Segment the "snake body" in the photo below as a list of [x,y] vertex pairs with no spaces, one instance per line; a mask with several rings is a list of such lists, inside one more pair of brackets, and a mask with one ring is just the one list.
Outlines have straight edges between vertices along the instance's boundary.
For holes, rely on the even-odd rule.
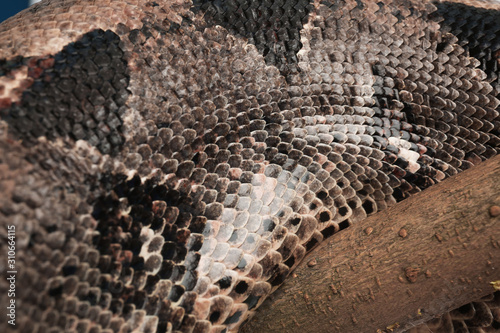
[[[1,322],[2,332],[236,332],[271,292],[279,286],[309,250],[329,236],[409,196],[497,154],[500,146],[499,118],[500,5],[486,1],[436,2],[405,0],[155,0],[45,0],[0,24],[0,219],[2,238],[8,240],[7,226],[16,226],[16,326]],[[482,332],[500,328],[498,293],[458,309],[415,330],[443,332]],[[8,242],[0,242],[0,271],[7,272]],[[0,280],[0,303],[7,303],[8,280]]]

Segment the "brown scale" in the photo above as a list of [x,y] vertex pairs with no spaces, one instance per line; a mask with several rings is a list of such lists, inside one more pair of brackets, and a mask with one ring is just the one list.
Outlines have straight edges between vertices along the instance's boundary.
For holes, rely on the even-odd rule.
[[[303,33],[310,44],[299,57],[299,67],[306,65],[300,74],[283,77],[279,71],[265,63],[257,50],[228,35],[224,28],[207,26],[201,16],[189,12],[184,4],[174,2],[162,13],[162,5],[150,3],[136,12],[129,4],[120,6],[131,16],[118,19],[128,24],[110,24],[120,37],[132,71],[129,88],[132,94],[127,103],[124,149],[114,162],[92,150],[61,163],[62,156],[71,156],[71,140],[61,150],[46,142],[29,160],[44,168],[36,174],[41,180],[36,187],[50,189],[39,193],[21,190],[30,187],[20,181],[12,195],[18,206],[2,209],[2,213],[27,221],[33,220],[33,209],[53,212],[55,206],[74,208],[70,215],[62,209],[55,227],[42,221],[31,238],[42,245],[34,247],[35,257],[49,258],[52,250],[66,245],[61,254],[76,261],[63,267],[69,275],[66,292],[70,295],[61,309],[57,326],[63,329],[73,325],[84,331],[95,316],[83,299],[94,296],[95,286],[110,285],[117,297],[103,292],[97,305],[102,309],[101,327],[116,331],[143,327],[144,331],[191,330],[198,332],[236,330],[243,319],[271,292],[315,245],[329,235],[381,209],[414,192],[459,171],[464,156],[450,132],[453,124],[474,163],[496,152],[488,133],[498,123],[493,112],[476,108],[490,101],[492,109],[499,105],[489,95],[493,87],[477,82],[484,79],[475,62],[467,64],[460,52],[454,61],[465,61],[460,72],[447,74],[451,79],[438,79],[446,70],[447,57],[438,58],[428,42],[433,25],[416,23],[430,7],[396,9],[397,2],[382,4],[349,1],[327,5],[318,3],[320,16]],[[127,203],[115,187],[116,214],[123,218],[108,235],[98,232],[89,205],[70,198],[57,202],[57,191],[45,207],[42,199],[59,184],[72,184],[76,192],[94,202],[114,184],[105,179],[94,180],[101,174],[126,174],[130,171],[166,186],[179,201],[173,203],[146,197],[127,214]],[[412,150],[420,153],[420,179],[412,179],[405,160],[398,157],[399,148],[388,142],[388,136],[406,135]],[[32,277],[51,297],[60,293],[61,279],[46,280],[58,272],[28,258],[21,265],[34,268]],[[91,239],[84,239],[86,229],[94,230],[92,237],[108,236],[114,238],[98,260],[83,247],[66,242],[65,235],[92,245]],[[34,304],[54,306],[52,299],[43,295],[32,303],[33,318],[42,324],[24,321],[26,331],[41,330],[55,322],[58,314],[42,314]],[[372,79],[360,63],[369,60],[381,65],[379,75]],[[110,15],[103,14],[81,29],[108,24]],[[462,103],[462,117],[452,118],[444,111],[454,109],[452,103]],[[406,104],[414,105],[415,123],[406,119]],[[452,325],[487,323],[469,318],[465,321],[445,321]],[[89,177],[96,185],[92,190],[78,187]],[[236,234],[232,250],[229,245],[232,236],[245,225],[247,236]],[[133,236],[138,240],[129,244],[112,243]],[[198,253],[212,253],[211,257],[196,262]],[[259,215],[277,214],[283,208],[283,217],[264,218]],[[77,164],[84,172],[74,175],[69,170]],[[410,49],[416,52],[406,60],[399,58]],[[242,225],[239,229],[227,224],[232,218]],[[5,29],[20,23],[14,19],[7,23]],[[88,13],[99,13],[99,6],[89,8]],[[246,278],[253,282],[244,287],[239,283]],[[278,168],[268,171],[265,160]],[[114,217],[98,223],[117,223]],[[328,133],[331,124],[337,124],[332,135]],[[77,222],[79,215],[87,214],[87,219]],[[11,157],[14,149],[2,147]],[[368,47],[358,52],[360,41]],[[124,317],[110,319],[111,312]],[[148,257],[137,255],[144,248]],[[370,95],[375,82],[375,99]],[[136,186],[146,186],[142,178]],[[192,275],[196,266],[200,276]],[[57,181],[53,186],[44,179]],[[40,13],[47,9],[39,4]],[[240,294],[233,300],[228,295]]]

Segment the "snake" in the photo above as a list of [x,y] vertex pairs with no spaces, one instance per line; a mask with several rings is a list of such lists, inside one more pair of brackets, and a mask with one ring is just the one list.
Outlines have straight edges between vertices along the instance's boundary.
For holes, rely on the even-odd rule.
[[[500,148],[500,3],[487,0],[420,1],[408,0],[43,0],[0,24],[0,272],[0,301],[7,314],[0,323],[1,332],[161,333],[166,332],[218,333],[237,332],[271,293],[281,285],[306,254],[324,240],[358,222],[437,183],[496,155]],[[419,326],[412,332],[488,332],[500,329],[500,293],[494,292]]]

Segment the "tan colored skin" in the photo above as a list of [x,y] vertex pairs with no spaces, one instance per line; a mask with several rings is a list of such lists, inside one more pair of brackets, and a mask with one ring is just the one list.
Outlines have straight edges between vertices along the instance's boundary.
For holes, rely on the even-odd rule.
[[[79,39],[84,34],[95,29],[117,31],[120,23],[130,29],[140,28],[146,13],[154,13],[156,19],[181,24],[182,15],[190,9],[190,2],[186,0],[158,0],[159,7],[144,9],[145,1],[138,0],[116,1],[53,0],[37,4],[3,23],[0,27],[0,59],[18,56],[31,57],[41,57],[59,52],[64,46]],[[78,154],[73,155],[78,148],[74,149],[74,142],[65,138],[49,142],[42,138],[36,149],[27,148],[10,135],[8,125],[1,119],[0,124],[0,156],[4,157],[0,164],[0,191],[9,198],[0,198],[0,203],[7,207],[13,202],[8,201],[16,189],[23,188],[29,192],[39,188],[62,189],[65,185],[65,178],[60,177],[60,174],[44,170],[39,171],[39,166],[36,161],[32,164],[24,158],[29,154],[41,156],[48,151],[75,158],[76,162],[83,169],[88,166]],[[19,98],[20,94],[29,82],[13,82],[9,79],[0,79],[0,84],[7,87],[0,95],[0,99],[6,97],[15,103]],[[124,121],[127,138],[132,140],[136,130],[147,126],[142,116],[131,112]],[[134,75],[134,90],[141,87],[141,68],[136,64],[143,60],[141,54],[128,53],[130,68]],[[500,5],[492,2],[470,1],[463,0],[458,2],[491,9],[500,9]],[[407,240],[412,240],[412,231],[409,227],[405,232],[394,230],[398,236]],[[46,200],[44,208],[51,213],[50,193],[40,198]],[[53,196],[61,197],[70,202],[72,194],[58,192]],[[26,232],[29,233],[31,224],[36,218],[34,213],[26,223]],[[367,238],[376,234],[377,230],[373,229],[365,233]],[[29,260],[37,260],[29,257],[26,266],[27,273],[31,269]],[[101,171],[92,165],[92,176]],[[311,269],[318,269],[318,263],[310,263]],[[22,231],[17,235],[21,238],[29,239]],[[89,230],[95,227],[96,221],[90,221]],[[426,6],[429,2],[417,1],[419,6]],[[23,79],[22,70],[19,75],[15,80]],[[0,221],[2,227],[11,221]],[[30,314],[26,309],[25,317],[29,318]],[[32,177],[33,173],[37,175],[36,182]],[[350,5],[355,6],[355,1],[349,1]],[[205,316],[209,309],[202,309]],[[412,272],[408,270],[408,276],[414,276]],[[41,253],[48,256],[45,248]],[[316,1],[315,5],[319,7],[320,1]],[[40,295],[43,295],[44,290],[40,290]],[[94,148],[84,147],[89,150]],[[375,2],[370,5],[376,6]]]

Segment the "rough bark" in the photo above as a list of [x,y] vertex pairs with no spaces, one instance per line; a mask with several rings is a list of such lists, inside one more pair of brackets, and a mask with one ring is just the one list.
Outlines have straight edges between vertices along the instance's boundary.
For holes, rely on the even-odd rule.
[[402,331],[409,328],[408,322],[415,324],[425,322],[434,316],[494,292],[491,282],[500,280],[500,217],[495,210],[500,203],[500,156],[494,158],[428,189],[335,235],[310,254],[278,291],[267,300],[252,320],[243,328],[242,332],[353,332]]

